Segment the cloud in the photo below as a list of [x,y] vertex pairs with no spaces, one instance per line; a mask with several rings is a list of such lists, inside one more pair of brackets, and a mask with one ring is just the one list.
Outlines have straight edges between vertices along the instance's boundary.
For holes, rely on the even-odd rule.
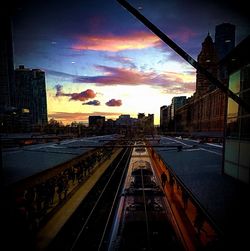
[[81,101],[85,101],[89,99],[95,98],[96,96],[96,95],[92,89],[88,89],[84,91],[79,93],[73,93],[69,95],[71,96],[70,100],[74,100],[77,101],[77,100]]
[[171,39],[177,40],[183,43],[186,43],[187,42],[192,38],[198,35],[197,34],[197,33],[192,30],[188,27],[182,27],[184,26],[180,27],[177,31],[173,32],[168,36],[172,38]]
[[63,86],[59,84],[57,85],[55,85],[56,93],[55,97],[66,96],[71,98],[68,100],[79,101],[85,101],[89,99],[95,98],[96,97],[96,93],[91,89],[88,89],[82,92],[78,93],[64,93],[63,90]]
[[101,104],[100,101],[96,100],[94,100],[81,104],[84,105],[88,105],[99,106]]
[[177,94],[190,93],[190,94],[194,92],[195,90],[195,83],[184,83],[186,84],[178,85],[174,85],[163,89],[162,92],[162,93],[167,94]]
[[64,72],[56,71],[48,69],[43,69],[46,73],[47,74],[57,77],[63,78],[65,80],[70,80],[74,79],[77,75],[69,74]]
[[[77,83],[91,83],[100,86],[125,85],[149,85],[157,87],[167,88],[169,92],[176,94],[177,89],[180,93],[183,88],[183,92],[193,92],[195,89],[195,76],[196,72],[191,68],[185,68],[185,72],[180,73],[167,71],[160,74],[158,74],[154,71],[144,71],[132,68],[118,67],[113,67],[100,65],[96,65],[96,69],[104,73],[99,75],[93,76],[84,76],[72,75],[72,82]],[[54,87],[58,90],[57,91],[56,96],[70,96],[72,101],[72,96],[75,94],[65,93],[62,90],[62,86],[58,85]]]
[[139,32],[134,32],[129,34],[121,35],[107,34],[109,35],[84,35],[78,37],[78,42],[72,46],[73,49],[78,50],[84,50],[105,51],[116,52],[126,50],[132,50],[143,49],[151,47],[156,47],[161,40],[155,35],[151,33],[142,31],[137,31]]
[[120,63],[124,65],[128,65],[131,68],[136,68],[136,66],[133,62],[133,59],[132,58],[116,55],[106,55],[106,58],[115,62],[116,62]]
[[105,103],[107,106],[121,106],[122,105],[122,101],[120,100],[112,99]]
[[158,74],[153,71],[144,72],[136,69],[122,68],[113,67],[97,65],[96,68],[103,72],[103,75],[95,76],[81,76],[77,77],[74,81],[80,83],[94,83],[98,85],[146,85],[165,86],[169,86],[177,84],[175,83],[182,84],[188,83],[194,81],[195,72],[188,73],[188,74],[172,72],[165,72],[161,74]]

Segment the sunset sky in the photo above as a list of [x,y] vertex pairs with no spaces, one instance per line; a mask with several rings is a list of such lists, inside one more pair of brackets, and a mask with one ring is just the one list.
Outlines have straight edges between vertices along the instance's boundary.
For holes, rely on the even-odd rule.
[[[195,89],[195,81],[196,71],[119,4],[116,0],[91,0],[57,1],[39,0],[37,1],[24,1],[18,7],[13,19],[14,59],[15,67],[22,65],[28,68],[39,68],[46,72],[47,101],[49,118],[54,118],[66,124],[75,121],[87,123],[89,115],[102,115],[106,117],[115,119],[121,114],[129,114],[136,118],[138,113],[155,113],[155,124],[159,124],[159,114],[161,106],[170,104],[172,97],[182,95],[191,96]],[[201,44],[209,31],[214,39],[215,26],[224,22],[229,22],[236,25],[236,44],[250,33],[249,20],[245,11],[225,1],[143,0],[132,0],[128,2],[140,10],[144,16],[156,25],[196,60],[201,48]]]

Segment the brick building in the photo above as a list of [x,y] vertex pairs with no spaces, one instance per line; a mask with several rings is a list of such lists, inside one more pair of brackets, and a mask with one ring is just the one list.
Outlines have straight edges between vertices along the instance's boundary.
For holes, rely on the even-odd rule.
[[[187,101],[187,103],[176,110],[175,122],[176,126],[176,131],[184,134],[188,134],[193,136],[210,137],[222,137],[223,135],[225,115],[226,99],[225,95],[223,92],[210,82],[207,79],[203,74],[197,72],[196,83],[196,91],[192,97]],[[202,44],[202,48],[200,53],[198,56],[198,63],[205,68],[216,77],[218,78],[219,71],[217,53],[212,39],[209,33]],[[226,84],[228,82],[226,77],[220,80]]]

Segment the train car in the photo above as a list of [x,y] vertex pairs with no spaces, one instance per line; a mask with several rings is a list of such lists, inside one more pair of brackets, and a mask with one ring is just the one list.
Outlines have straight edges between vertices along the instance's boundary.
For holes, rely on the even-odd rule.
[[163,190],[156,174],[153,168],[149,154],[143,142],[137,142],[134,147],[130,161],[119,204],[114,221],[108,251],[148,250],[152,251],[155,250],[159,251],[163,248],[167,250],[184,250],[181,243],[181,236],[177,228],[175,228]]

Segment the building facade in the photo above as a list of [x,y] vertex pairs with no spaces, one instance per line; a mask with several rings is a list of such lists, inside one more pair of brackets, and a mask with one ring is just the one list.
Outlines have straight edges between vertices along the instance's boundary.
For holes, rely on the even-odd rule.
[[13,56],[12,35],[11,22],[10,18],[6,17],[5,18],[1,17],[0,18],[1,37],[0,42],[0,103],[1,111],[2,109],[11,107],[12,99],[12,91],[14,83],[14,73]]
[[221,24],[216,26],[215,31],[215,47],[217,54],[219,60],[223,59],[235,46],[235,25],[228,23],[223,23]]
[[[209,71],[214,77],[218,77],[218,60],[217,55],[213,41],[209,33],[202,44],[202,48],[201,51],[198,56],[198,62],[201,66]],[[208,92],[213,90],[216,88],[203,74],[198,71],[196,75],[196,91],[195,96],[199,97],[198,98],[202,96]]]
[[163,106],[161,107],[160,108],[160,128],[162,132],[166,131],[167,130],[168,120],[168,116],[167,118],[168,114],[168,106]]
[[46,95],[45,76],[45,72],[38,69],[28,69],[21,65],[19,68],[15,69],[15,76],[14,99],[14,106],[23,111],[27,111],[30,115],[30,126],[41,126],[46,125],[48,121],[47,116],[47,102]]
[[250,145],[250,73],[250,54],[249,52],[250,36],[249,36],[239,44],[229,55],[224,62],[227,66],[229,73],[229,89],[239,96],[248,106],[248,110],[228,97],[228,101],[226,117],[226,124],[224,148],[224,161],[223,172],[241,181],[249,184],[250,180],[250,157],[249,153]]
[[[202,74],[199,72],[197,72],[196,79],[196,91],[192,97],[188,99],[187,104],[177,109],[175,113],[175,128],[177,132],[187,133],[193,136],[201,137],[222,138],[224,129],[224,119],[225,114],[226,98],[225,94],[212,83]],[[218,62],[217,53],[212,39],[209,33],[203,42],[201,51],[198,56],[198,62],[201,66],[205,68],[217,78],[219,77],[218,66]]]
[[1,32],[0,47],[0,123],[1,131],[4,131],[12,127],[11,122],[13,118],[13,114],[14,110],[13,105],[13,97],[14,75],[13,55],[12,36],[12,29],[11,20],[9,16],[1,10],[0,13],[0,28]]

